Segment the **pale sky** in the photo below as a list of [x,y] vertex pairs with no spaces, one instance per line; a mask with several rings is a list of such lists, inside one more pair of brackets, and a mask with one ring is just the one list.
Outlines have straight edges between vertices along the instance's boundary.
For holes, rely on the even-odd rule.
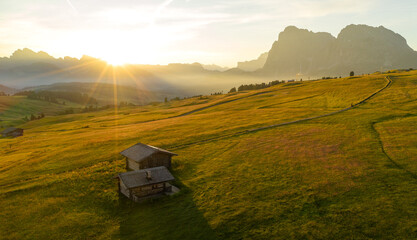
[[258,57],[261,53],[268,51],[280,33],[288,24],[318,32],[329,32],[335,36],[348,24],[367,24],[373,26],[384,26],[404,36],[412,48],[417,50],[417,1],[413,0],[273,0],[151,0],[24,0],[0,0],[0,56],[9,56],[17,49],[26,47],[38,51],[45,51],[55,57],[70,56],[80,58],[83,54],[103,59],[112,63],[166,64],[174,62],[214,64],[233,67],[237,61],[251,60]]

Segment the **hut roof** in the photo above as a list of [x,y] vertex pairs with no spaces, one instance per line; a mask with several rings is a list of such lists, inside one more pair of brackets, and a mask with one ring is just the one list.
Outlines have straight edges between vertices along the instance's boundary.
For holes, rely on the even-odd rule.
[[[161,166],[159,167],[151,168],[140,170],[132,171],[121,173],[118,174],[119,179],[123,182],[126,187],[130,189],[133,188],[154,184],[171,181],[175,179],[165,166]],[[146,172],[150,172],[151,178],[148,178],[148,173]]]
[[157,153],[163,153],[174,156],[178,155],[176,154],[171,152],[157,147],[140,143],[138,143],[121,152],[120,154],[133,160],[137,162],[140,162],[145,159]]
[[20,128],[10,127],[8,128],[7,128],[0,133],[3,134],[7,134],[13,132],[17,130],[24,130]]

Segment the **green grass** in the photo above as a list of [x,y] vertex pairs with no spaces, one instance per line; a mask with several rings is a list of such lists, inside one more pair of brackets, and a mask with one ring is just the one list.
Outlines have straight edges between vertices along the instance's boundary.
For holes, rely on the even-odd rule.
[[[362,100],[385,85],[384,75],[370,75],[366,77],[312,81],[296,85],[280,85],[261,90],[228,95],[211,96],[206,99],[195,98],[139,107],[130,107],[91,113],[49,117],[20,125],[25,129],[25,136],[14,139],[0,139],[0,234],[6,239],[280,239],[417,239],[417,180],[413,177],[417,172],[416,156],[417,136],[414,132],[417,119],[417,72],[392,73],[392,85],[367,102],[349,111],[326,117],[270,129],[224,138],[219,137],[244,130],[315,116],[345,108]],[[118,153],[136,142],[141,142],[168,148],[204,140],[209,138],[219,139],[186,146],[175,150],[180,156],[174,158],[172,171],[181,190],[180,194],[140,204],[133,203],[117,193],[117,184],[113,177],[116,173],[124,171],[124,161]],[[234,99],[239,99],[181,117],[171,118],[180,114]]]
[[80,107],[81,105],[76,104],[68,102],[67,105],[56,104],[45,101],[36,100],[30,99],[24,96],[0,96],[0,129],[24,123],[25,121],[22,119],[26,116],[30,119],[31,114],[38,116],[41,112],[49,116],[58,114],[62,112],[67,108],[74,107]]

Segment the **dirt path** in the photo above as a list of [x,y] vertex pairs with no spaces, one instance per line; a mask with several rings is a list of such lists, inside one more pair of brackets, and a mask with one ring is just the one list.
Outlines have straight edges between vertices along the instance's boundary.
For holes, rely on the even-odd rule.
[[308,99],[314,98],[321,95],[324,95],[324,93],[320,93],[322,94],[318,94],[306,97],[301,98],[288,101],[281,102],[271,105],[264,106],[260,107],[258,107],[258,109],[273,108],[276,106],[278,106],[284,104],[291,103],[299,101],[302,101]]
[[284,126],[293,124],[307,121],[321,118],[338,114],[355,108],[369,100],[390,86],[392,82],[391,78],[388,76],[384,78],[387,80],[387,84],[382,88],[375,92],[359,102],[348,107],[340,110],[329,113],[316,116],[282,123],[277,124],[269,125],[262,127],[246,130],[238,132],[215,137],[202,140],[170,147],[169,149],[174,149],[172,150],[178,149],[192,145],[198,144],[220,139],[227,138],[240,135],[256,132],[268,129]]
[[171,118],[181,117],[185,116],[201,111],[214,107],[228,103],[244,99],[251,97],[260,95],[272,92],[274,91],[264,91],[266,92],[261,92],[246,96],[239,98],[224,101],[214,104],[208,106],[193,110],[189,112],[185,113],[172,117]]
[[267,126],[253,129],[249,130],[246,131],[248,132],[255,132],[261,130],[277,127],[307,121],[311,120],[325,117],[330,116],[347,111],[352,109],[360,105],[365,103],[365,102],[373,97],[390,86],[392,82],[390,78],[386,76],[387,83],[384,87],[380,89],[376,92],[372,94],[358,103],[354,104],[350,107],[345,108],[337,111],[321,115],[303,119],[277,124]]
[[[188,112],[177,115],[159,119],[150,120],[133,123],[134,124],[139,124],[153,122],[182,117],[198,112],[214,107],[228,103],[244,99],[251,97],[260,95],[273,92],[275,91],[264,91],[266,92],[261,92],[246,96],[229,100],[224,101],[220,102],[207,106],[192,110]],[[128,124],[126,125],[130,125],[132,124]]]
[[[353,105],[350,107],[330,113],[308,118],[301,119],[293,121],[277,124],[241,131],[238,132],[215,137],[193,142],[175,146],[167,147],[167,149],[173,149],[171,150],[180,149],[189,146],[193,145],[207,142],[236,136],[255,132],[277,127],[284,126],[297,123],[330,116],[350,110],[362,104],[390,86],[392,82],[391,78],[386,76],[387,83],[385,86],[369,96],[358,103]],[[184,116],[200,111],[216,106],[231,102],[250,97],[268,93],[272,92],[274,91],[265,91],[267,92],[262,92],[235,99],[225,101],[191,111],[177,116],[171,117],[172,118]],[[397,167],[405,170],[404,168],[390,158],[386,152],[381,141],[382,148],[384,153],[394,165],[398,166]],[[93,164],[92,166],[82,167],[71,170],[70,172],[72,172],[80,169],[91,168],[95,167],[98,164]],[[30,181],[41,178],[41,176],[25,179],[22,182]],[[9,183],[0,185],[2,188],[16,186]],[[7,190],[4,192],[11,192],[20,191],[24,189],[18,189],[16,190]],[[67,173],[67,171],[63,172],[53,174],[56,175]],[[408,172],[415,178],[416,175],[414,173]],[[163,118],[158,120],[164,120]],[[159,121],[157,120],[151,120],[154,121]],[[377,133],[379,137],[379,133],[377,132]]]
[[[371,128],[374,133],[376,136],[378,143],[380,146],[382,152],[391,163],[397,168],[406,172],[408,175],[416,180],[417,180],[417,174],[414,173],[410,171],[396,161],[392,158],[390,157],[385,148],[384,144],[382,140],[381,135],[375,127],[375,124],[380,123],[382,122],[372,122],[371,124]],[[404,117],[399,117],[402,118],[406,118]],[[387,121],[389,121],[388,119]]]

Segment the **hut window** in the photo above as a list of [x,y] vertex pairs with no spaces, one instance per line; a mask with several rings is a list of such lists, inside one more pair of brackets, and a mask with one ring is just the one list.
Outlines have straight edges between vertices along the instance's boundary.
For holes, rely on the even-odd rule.
[[156,189],[163,188],[163,183],[158,183],[160,184],[156,184],[152,185],[152,189]]

